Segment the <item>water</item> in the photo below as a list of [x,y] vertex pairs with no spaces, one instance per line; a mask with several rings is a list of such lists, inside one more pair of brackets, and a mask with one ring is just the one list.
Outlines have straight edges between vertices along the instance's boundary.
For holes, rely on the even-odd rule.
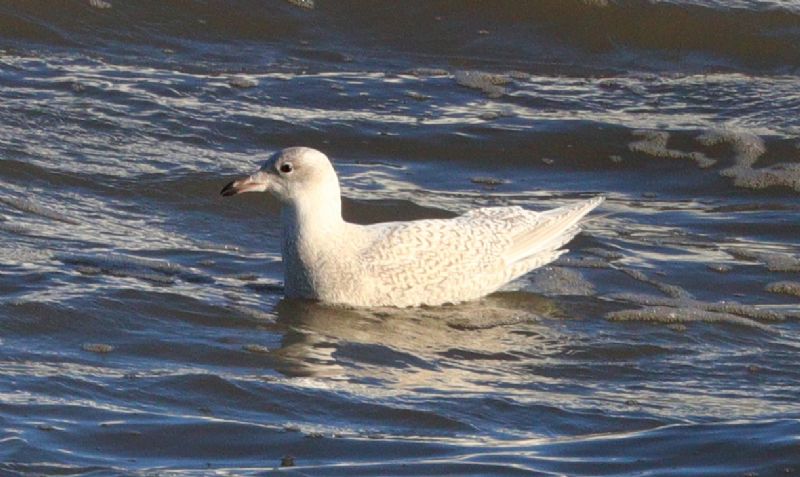
[[[264,475],[286,464],[291,475],[800,475],[799,347],[800,227],[800,3],[787,1],[596,1],[371,3],[250,1],[212,2],[32,1],[0,4],[0,475]],[[433,309],[344,310],[282,300],[277,204],[260,194],[223,200],[217,193],[228,180],[251,171],[274,150],[293,145],[316,146],[334,159],[343,182],[345,215],[358,223],[449,216],[477,206],[512,204],[541,210],[600,193],[609,197],[563,259],[481,302]]]

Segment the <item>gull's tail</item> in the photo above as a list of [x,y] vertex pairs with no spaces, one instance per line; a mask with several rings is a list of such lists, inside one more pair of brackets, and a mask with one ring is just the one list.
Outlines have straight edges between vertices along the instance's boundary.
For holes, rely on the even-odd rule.
[[518,234],[513,238],[511,247],[505,252],[504,256],[514,275],[518,276],[528,271],[551,262],[567,251],[560,249],[581,231],[578,223],[581,219],[604,201],[605,197],[599,196],[585,201],[544,212],[538,214],[537,219],[531,227]]

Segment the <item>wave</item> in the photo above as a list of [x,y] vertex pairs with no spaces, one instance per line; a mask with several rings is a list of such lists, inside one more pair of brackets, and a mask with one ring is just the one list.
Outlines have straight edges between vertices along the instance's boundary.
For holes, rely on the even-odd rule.
[[280,54],[303,55],[315,45],[324,45],[329,54],[311,55],[313,60],[341,62],[350,58],[341,51],[373,53],[386,47],[412,55],[432,56],[439,61],[510,61],[586,65],[602,68],[658,67],[695,64],[695,68],[744,66],[756,70],[767,69],[794,72],[800,62],[800,8],[782,3],[759,1],[722,2],[712,1],[677,2],[634,0],[546,0],[534,2],[419,2],[398,8],[394,2],[317,1],[313,9],[297,7],[297,2],[273,0],[138,2],[107,1],[102,3],[77,0],[57,3],[42,1],[0,2],[0,42],[4,38],[68,46],[94,47],[112,42],[143,43],[177,51],[209,48],[192,42],[212,42],[215,49],[220,42],[253,41]]

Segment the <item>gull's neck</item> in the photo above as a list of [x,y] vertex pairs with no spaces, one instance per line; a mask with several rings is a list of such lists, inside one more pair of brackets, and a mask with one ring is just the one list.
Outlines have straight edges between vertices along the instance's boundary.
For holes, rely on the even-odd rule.
[[299,242],[314,243],[330,238],[341,230],[345,223],[341,214],[341,197],[338,182],[330,182],[307,192],[281,208],[282,222],[286,238]]
[[287,296],[320,299],[334,282],[337,264],[348,260],[345,257],[350,249],[345,242],[349,239],[346,233],[347,225],[341,214],[341,200],[338,183],[334,176],[332,180],[297,194],[288,202],[283,204],[281,215],[283,230],[282,254],[283,258],[285,288]]

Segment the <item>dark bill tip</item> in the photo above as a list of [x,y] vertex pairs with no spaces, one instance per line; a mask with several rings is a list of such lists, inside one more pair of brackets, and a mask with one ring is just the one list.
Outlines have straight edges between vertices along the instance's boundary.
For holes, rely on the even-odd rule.
[[239,192],[236,187],[236,182],[238,181],[231,181],[223,187],[220,193],[222,196],[227,197],[235,195]]

